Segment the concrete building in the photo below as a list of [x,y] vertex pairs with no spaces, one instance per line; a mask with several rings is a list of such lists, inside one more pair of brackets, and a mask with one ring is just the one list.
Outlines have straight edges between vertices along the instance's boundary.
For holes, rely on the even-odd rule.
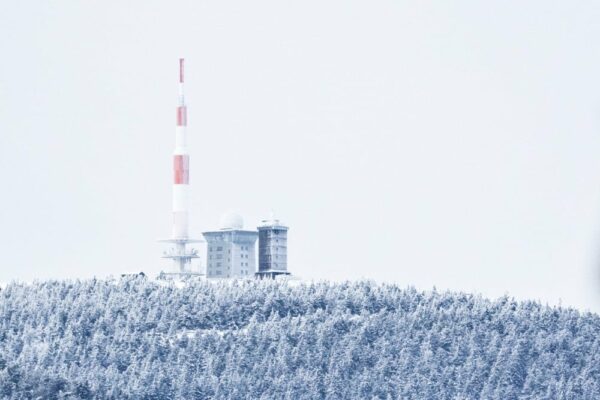
[[256,275],[260,278],[274,278],[280,275],[290,275],[287,269],[287,235],[288,227],[282,225],[278,219],[272,217],[268,220],[264,220],[258,228],[258,234],[259,242],[258,246],[259,256],[259,269]]
[[240,215],[233,213],[228,213],[221,218],[220,229],[216,231],[204,232],[203,235],[207,243],[206,272],[206,278],[246,278],[253,277],[256,270],[255,258],[256,260],[255,245],[258,234],[256,231],[243,230],[243,220]]

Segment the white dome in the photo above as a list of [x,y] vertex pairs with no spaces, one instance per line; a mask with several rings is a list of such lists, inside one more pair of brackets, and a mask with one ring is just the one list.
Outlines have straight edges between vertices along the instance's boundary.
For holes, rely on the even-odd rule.
[[227,212],[221,217],[219,226],[221,230],[236,230],[243,229],[243,220],[242,216],[234,212]]

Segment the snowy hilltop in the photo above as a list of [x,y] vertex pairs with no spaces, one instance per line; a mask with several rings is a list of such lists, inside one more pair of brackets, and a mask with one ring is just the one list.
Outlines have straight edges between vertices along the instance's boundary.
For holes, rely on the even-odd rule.
[[507,298],[491,301],[462,293],[430,293],[367,282],[335,284],[321,283],[291,285],[285,282],[252,281],[215,283],[191,282],[181,287],[136,277],[117,280],[57,281],[29,284],[11,284],[0,291],[0,399],[40,398],[95,399],[447,399],[600,399],[600,317],[594,314],[543,306],[535,302],[516,302]]

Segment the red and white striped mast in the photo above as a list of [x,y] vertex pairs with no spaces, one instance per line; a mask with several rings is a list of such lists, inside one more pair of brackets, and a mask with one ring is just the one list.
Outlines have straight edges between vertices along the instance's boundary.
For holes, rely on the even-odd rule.
[[184,58],[179,58],[179,99],[177,110],[175,144],[175,149],[173,155],[173,217],[172,238],[162,241],[172,243],[176,246],[169,251],[164,253],[163,258],[169,258],[173,260],[176,274],[194,274],[189,267],[193,258],[198,258],[196,250],[192,249],[189,252],[186,248],[186,243],[192,243],[201,242],[201,240],[190,239],[188,230],[189,210],[189,155],[187,145],[187,110],[184,97]]
[[186,239],[188,235],[189,179],[189,155],[187,147],[187,110],[184,97],[184,58],[179,59],[179,103],[177,109],[177,121],[175,147],[173,158],[174,177],[173,186],[173,239]]

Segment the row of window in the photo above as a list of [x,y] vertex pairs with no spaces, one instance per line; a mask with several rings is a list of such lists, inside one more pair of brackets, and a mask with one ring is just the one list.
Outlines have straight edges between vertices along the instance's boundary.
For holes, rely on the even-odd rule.
[[285,262],[278,263],[272,262],[265,262],[260,264],[259,269],[276,269],[279,267],[283,269],[287,269],[286,264]]
[[[208,276],[211,276],[222,275],[222,271],[220,270],[209,270],[208,272]],[[247,270],[240,270],[240,275],[248,275],[251,273]]]
[[[214,264],[216,267],[220,267],[222,266],[222,262],[219,261]],[[241,266],[247,266],[250,264],[247,262],[241,262]],[[213,263],[211,262],[209,262],[208,265],[209,268],[213,266]],[[227,260],[230,261],[230,259]],[[210,257],[209,258],[210,260]]]
[[267,254],[279,254],[284,255],[287,253],[287,249],[283,248],[284,249],[260,249],[259,253],[261,256]]
[[[209,252],[213,252],[214,251],[218,252],[223,251],[223,246],[216,246],[218,247],[209,246],[208,249]],[[249,251],[250,247],[251,246],[240,246],[240,250],[245,251]],[[231,249],[228,249],[228,252],[231,253]]]
[[[216,246],[218,247],[209,246],[208,249],[209,252],[213,252],[214,251],[219,252],[223,251],[223,246]],[[231,249],[228,249],[228,253],[231,253]]]
[[260,243],[280,243],[284,244],[288,241],[284,238],[280,238],[282,239],[272,239],[259,242]]

